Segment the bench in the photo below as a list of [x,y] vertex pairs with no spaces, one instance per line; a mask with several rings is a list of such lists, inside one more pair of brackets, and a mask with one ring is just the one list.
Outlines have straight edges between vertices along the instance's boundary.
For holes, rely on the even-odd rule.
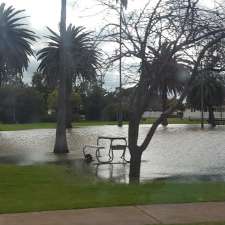
[[225,119],[215,119],[215,124],[218,125],[225,125]]

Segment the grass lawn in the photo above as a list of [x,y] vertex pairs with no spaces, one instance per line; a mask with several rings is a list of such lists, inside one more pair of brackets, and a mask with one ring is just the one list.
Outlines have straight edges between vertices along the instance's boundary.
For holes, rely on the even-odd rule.
[[54,128],[56,127],[55,123],[32,123],[28,124],[0,124],[0,131],[14,131],[21,130],[38,129],[45,129]]
[[[20,124],[4,124],[0,123],[0,131],[14,131],[21,130],[38,129],[51,129],[56,128],[56,123],[53,123],[42,122],[38,123]],[[111,125],[115,125],[118,123],[115,121],[81,121],[83,122],[79,122],[73,123],[73,127],[94,126]]]
[[[43,123],[39,123],[21,124],[1,124],[0,122],[0,131],[15,131],[19,130],[38,129],[49,129],[57,127],[55,123],[49,123],[41,122]],[[95,126],[110,125],[117,125],[117,121],[80,121],[82,122],[77,122],[73,124],[73,127]],[[168,118],[169,124],[200,124],[200,120],[193,120],[174,118]],[[153,119],[148,119],[142,122],[144,124],[150,124],[155,120]],[[124,122],[124,124],[127,124],[127,122]]]
[[104,182],[90,176],[82,176],[65,167],[50,165],[18,167],[18,166],[0,165],[0,213],[24,212],[49,210],[68,209],[111,206],[121,206],[137,204],[170,203],[198,202],[207,201],[225,201],[225,183],[208,182],[198,183],[177,183],[153,182],[140,185],[135,185],[117,184],[108,182]]

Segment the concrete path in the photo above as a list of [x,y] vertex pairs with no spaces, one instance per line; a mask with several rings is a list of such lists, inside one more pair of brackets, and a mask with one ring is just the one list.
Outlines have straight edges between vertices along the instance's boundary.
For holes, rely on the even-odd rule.
[[225,221],[225,202],[223,203],[208,203],[186,204],[177,204],[155,205],[139,206],[119,207],[105,208],[87,209],[75,210],[55,211],[35,213],[7,214],[0,215],[0,225],[136,225],[159,224],[174,224],[208,222],[216,222]]

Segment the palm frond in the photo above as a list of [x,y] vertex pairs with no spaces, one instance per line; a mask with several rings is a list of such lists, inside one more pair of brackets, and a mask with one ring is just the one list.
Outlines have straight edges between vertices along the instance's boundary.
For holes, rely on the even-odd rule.
[[[99,56],[100,54],[93,45],[93,42],[91,36],[92,32],[87,32],[84,27],[76,27],[70,24],[67,29],[65,34],[64,34],[66,42],[65,44],[66,52],[66,56],[65,54],[67,64],[66,67],[69,72],[69,76],[73,77],[73,81],[77,78],[81,78],[86,80],[91,81],[96,79],[96,69],[99,65]],[[48,28],[50,35],[46,36],[49,40],[48,42],[48,46],[40,50],[37,55],[40,62],[38,69],[38,71],[46,74],[46,80],[50,81],[54,78],[56,84],[59,78],[60,64],[60,49],[62,45],[62,40],[61,36],[49,28]]]
[[[33,51],[31,46],[32,42],[36,40],[35,33],[30,30],[26,28],[26,24],[22,22],[26,17],[21,15],[25,10],[16,10],[11,6],[7,8],[5,4],[1,4],[0,7],[0,67],[0,71],[7,70],[16,71],[14,73],[24,71],[22,70],[27,69],[29,61],[29,56],[33,56]],[[0,78],[2,75],[0,73]]]

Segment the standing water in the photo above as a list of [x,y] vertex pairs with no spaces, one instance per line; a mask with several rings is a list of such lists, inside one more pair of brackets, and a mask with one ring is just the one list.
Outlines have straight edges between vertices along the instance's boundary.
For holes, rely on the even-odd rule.
[[[142,180],[157,179],[194,180],[225,180],[225,128],[223,125],[213,129],[208,127],[204,130],[200,129],[199,125],[169,125],[167,128],[159,127],[149,146],[144,153],[142,158],[141,177]],[[128,125],[121,128],[114,126],[93,126],[89,127],[77,128],[68,132],[68,141],[70,153],[64,156],[57,156],[52,153],[54,143],[55,133],[55,129],[48,129],[20,131],[0,132],[0,163],[7,163],[21,165],[30,165],[40,163],[46,163],[69,162],[72,164],[80,163],[83,157],[82,152],[83,145],[88,144],[95,144],[98,136],[127,136],[128,130]],[[102,178],[111,179],[121,182],[128,182],[129,164],[121,164],[120,155],[116,154],[113,164],[96,165],[95,162],[88,166],[93,173]],[[148,131],[150,125],[142,125],[140,128],[140,144]],[[126,157],[129,159],[129,152]]]

